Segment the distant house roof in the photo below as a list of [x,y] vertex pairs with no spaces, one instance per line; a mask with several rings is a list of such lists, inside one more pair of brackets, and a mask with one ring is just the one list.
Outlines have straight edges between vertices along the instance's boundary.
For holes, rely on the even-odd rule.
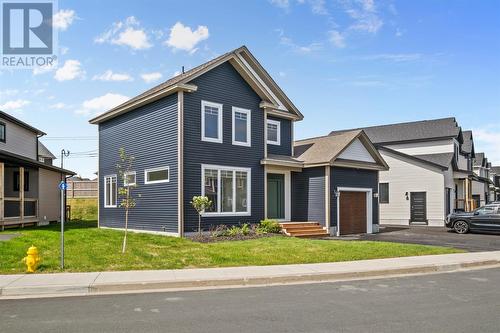
[[461,148],[462,152],[469,154],[475,155],[474,148],[474,143],[473,141],[472,130],[462,131],[463,141]]
[[[463,142],[461,130],[454,117],[447,118],[410,122],[360,128],[354,129],[355,130],[363,130],[373,144],[388,144],[400,142],[415,141],[423,141],[431,139],[450,138],[457,138],[459,142]],[[351,130],[333,131],[329,134],[332,135],[348,131],[353,131]]]
[[474,166],[478,166],[479,167],[484,166],[485,160],[485,156],[484,152],[480,152],[482,153],[476,153],[475,156],[474,162]]
[[437,153],[435,154],[431,154],[413,155],[413,156],[422,160],[436,164],[446,168],[448,168],[453,160],[454,156],[454,153]]
[[490,170],[490,172],[491,172],[495,174],[500,175],[500,166],[492,166]]
[[196,91],[197,87],[189,83],[198,76],[215,67],[228,61],[233,65],[247,82],[252,82],[251,87],[262,97],[266,97],[265,106],[282,113],[283,116],[287,115],[291,116],[294,120],[301,120],[303,116],[272,78],[269,74],[260,64],[244,45],[238,48],[223,54],[211,60],[174,77],[138,95],[110,110],[90,120],[89,123],[96,124],[105,121],[143,105],[164,97],[178,91]]
[[39,141],[38,144],[38,156],[41,157],[47,158],[56,159],[56,156],[51,153],[45,145],[43,145],[43,143]]
[[331,135],[318,137],[296,141],[294,144],[294,158],[303,162],[305,166],[311,166],[318,165],[331,164],[338,159],[337,158],[352,142],[358,138],[367,146],[370,153],[376,162],[376,163],[365,163],[367,164],[378,165],[385,169],[389,168],[378,151],[369,140],[365,133],[361,130],[355,130]]
[[9,114],[5,112],[0,110],[0,118],[3,118],[12,122],[35,133],[38,135],[43,136],[41,135],[46,135],[46,133],[24,122]]
[[[383,146],[379,146],[378,149],[384,151],[391,153],[394,155],[402,157],[406,159],[422,163],[439,169],[443,171],[448,169],[451,161],[446,164],[446,162],[449,158],[448,154],[451,154],[450,160],[453,160],[454,153],[433,154],[425,155],[409,155],[396,150],[391,149]],[[436,155],[438,156],[431,156]]]

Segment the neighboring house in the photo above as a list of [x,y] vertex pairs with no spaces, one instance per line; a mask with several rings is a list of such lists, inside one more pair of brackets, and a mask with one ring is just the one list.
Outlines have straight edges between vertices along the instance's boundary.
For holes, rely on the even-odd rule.
[[58,185],[62,178],[74,174],[70,171],[61,169],[52,165],[51,160],[55,157],[38,141],[45,133],[0,110],[0,226],[2,230],[6,227],[14,226],[39,225],[60,220],[60,192]]
[[490,186],[494,185],[494,182],[490,178],[490,173],[491,163],[489,163],[487,158],[484,153],[476,153],[475,156],[473,170],[474,170],[474,174],[472,178],[472,196],[477,205],[477,207],[482,206],[488,203],[494,199],[494,195],[490,194]]
[[76,176],[74,176],[67,179],[67,189],[66,194],[67,198],[97,198],[98,194],[98,182],[97,178],[95,179],[83,178]]
[[[206,195],[212,200],[213,206],[204,212],[202,222],[204,230],[219,224],[234,225],[250,222],[255,223],[267,217],[287,221],[306,221],[319,222],[332,233],[338,232],[336,221],[354,208],[367,207],[355,220],[340,221],[341,232],[350,230],[375,231],[378,220],[376,199],[378,170],[388,168],[380,155],[363,132],[357,131],[333,138],[315,138],[309,142],[299,141],[294,145],[294,123],[304,117],[244,45],[175,77],[89,121],[99,126],[99,227],[124,227],[124,210],[120,209],[117,188],[125,185],[117,175],[116,166],[120,147],[135,157],[134,171],[127,175],[127,184],[135,183],[136,207],[130,211],[129,227],[133,229],[181,236],[186,232],[193,232],[197,229],[198,217],[190,202],[193,196]],[[344,210],[338,214],[336,208],[338,190]],[[350,227],[354,223],[366,225]]]
[[490,185],[490,195],[491,201],[500,201],[500,166],[491,166],[490,169],[490,180],[492,181],[492,185]]
[[[471,183],[472,171],[473,145],[468,140],[469,136],[464,140],[462,131],[454,118],[439,119],[361,128],[380,151],[383,158],[389,166],[389,170],[380,172],[379,183],[380,223],[407,225],[411,223],[424,224],[435,226],[442,226],[447,215],[455,209],[460,210],[470,210],[475,207],[472,198]],[[329,135],[335,135],[345,131],[334,131]]]

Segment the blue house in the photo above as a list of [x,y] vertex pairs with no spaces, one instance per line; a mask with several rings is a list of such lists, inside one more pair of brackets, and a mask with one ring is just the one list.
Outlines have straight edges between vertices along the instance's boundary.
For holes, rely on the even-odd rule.
[[[362,130],[294,142],[294,123],[303,119],[302,114],[244,45],[177,76],[90,120],[99,127],[99,227],[124,228],[124,209],[120,208],[117,188],[124,185],[117,175],[116,165],[119,160],[118,152],[121,147],[135,157],[134,170],[125,178],[128,184],[135,183],[136,206],[130,213],[129,228],[141,231],[156,232],[180,236],[197,230],[198,216],[189,203],[194,195],[205,195],[213,201],[212,207],[204,213],[202,225],[205,230],[220,224],[235,225],[245,223],[256,223],[267,217],[286,222],[300,222],[318,223],[324,233],[339,234],[359,232],[376,232],[378,224],[378,170],[387,170],[387,164]],[[288,223],[289,229],[295,225]]]

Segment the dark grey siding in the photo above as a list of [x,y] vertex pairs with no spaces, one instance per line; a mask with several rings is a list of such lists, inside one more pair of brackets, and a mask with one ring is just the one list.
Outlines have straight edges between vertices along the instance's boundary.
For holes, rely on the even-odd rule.
[[305,221],[318,222],[325,226],[325,171],[324,167],[318,167],[314,168],[307,168],[300,172],[292,172],[291,176],[292,182],[292,210],[291,212],[293,221]]
[[290,156],[292,153],[292,121],[285,119],[278,118],[276,117],[268,116],[268,119],[278,121],[280,122],[280,133],[281,131],[280,140],[280,145],[268,144],[268,153],[273,154],[285,155]]
[[[337,201],[334,193],[338,187],[347,187],[372,188],[373,194],[378,193],[378,171],[357,169],[348,168],[332,167],[331,170],[331,187],[330,185],[331,193],[331,226],[337,226]],[[379,224],[379,213],[378,198],[372,198],[373,218],[373,224]]]
[[[190,202],[193,196],[201,194],[201,164],[209,164],[251,168],[251,216],[217,217],[203,217],[203,229],[208,229],[211,225],[224,224],[234,224],[260,221],[264,216],[264,172],[260,162],[264,155],[264,118],[263,111],[259,108],[260,98],[229,63],[225,63],[189,82],[199,87],[196,92],[184,94],[184,217],[185,232],[190,232],[196,230],[198,222],[197,212],[191,207]],[[201,141],[201,100],[223,104],[223,143],[216,143]],[[251,147],[232,145],[232,106],[251,109]]]
[[[104,208],[103,201],[103,176],[117,173],[116,166],[119,160],[118,151],[122,146],[128,154],[135,156],[134,168],[137,174],[137,182],[138,186],[134,191],[136,198],[136,207],[130,212],[129,228],[156,231],[178,232],[177,203],[178,190],[177,139],[177,93],[120,116],[99,125],[99,217],[101,226],[123,228],[124,224],[124,208]],[[170,179],[169,183],[144,184],[144,169],[166,166],[170,169]],[[118,186],[123,186],[122,181],[118,178]]]

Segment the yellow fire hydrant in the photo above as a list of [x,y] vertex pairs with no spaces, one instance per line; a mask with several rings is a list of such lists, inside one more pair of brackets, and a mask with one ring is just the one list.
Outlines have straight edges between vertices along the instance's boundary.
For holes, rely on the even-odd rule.
[[23,262],[26,264],[28,273],[32,273],[36,271],[41,260],[39,256],[38,249],[33,245],[28,249],[27,254],[27,256],[23,258]]

